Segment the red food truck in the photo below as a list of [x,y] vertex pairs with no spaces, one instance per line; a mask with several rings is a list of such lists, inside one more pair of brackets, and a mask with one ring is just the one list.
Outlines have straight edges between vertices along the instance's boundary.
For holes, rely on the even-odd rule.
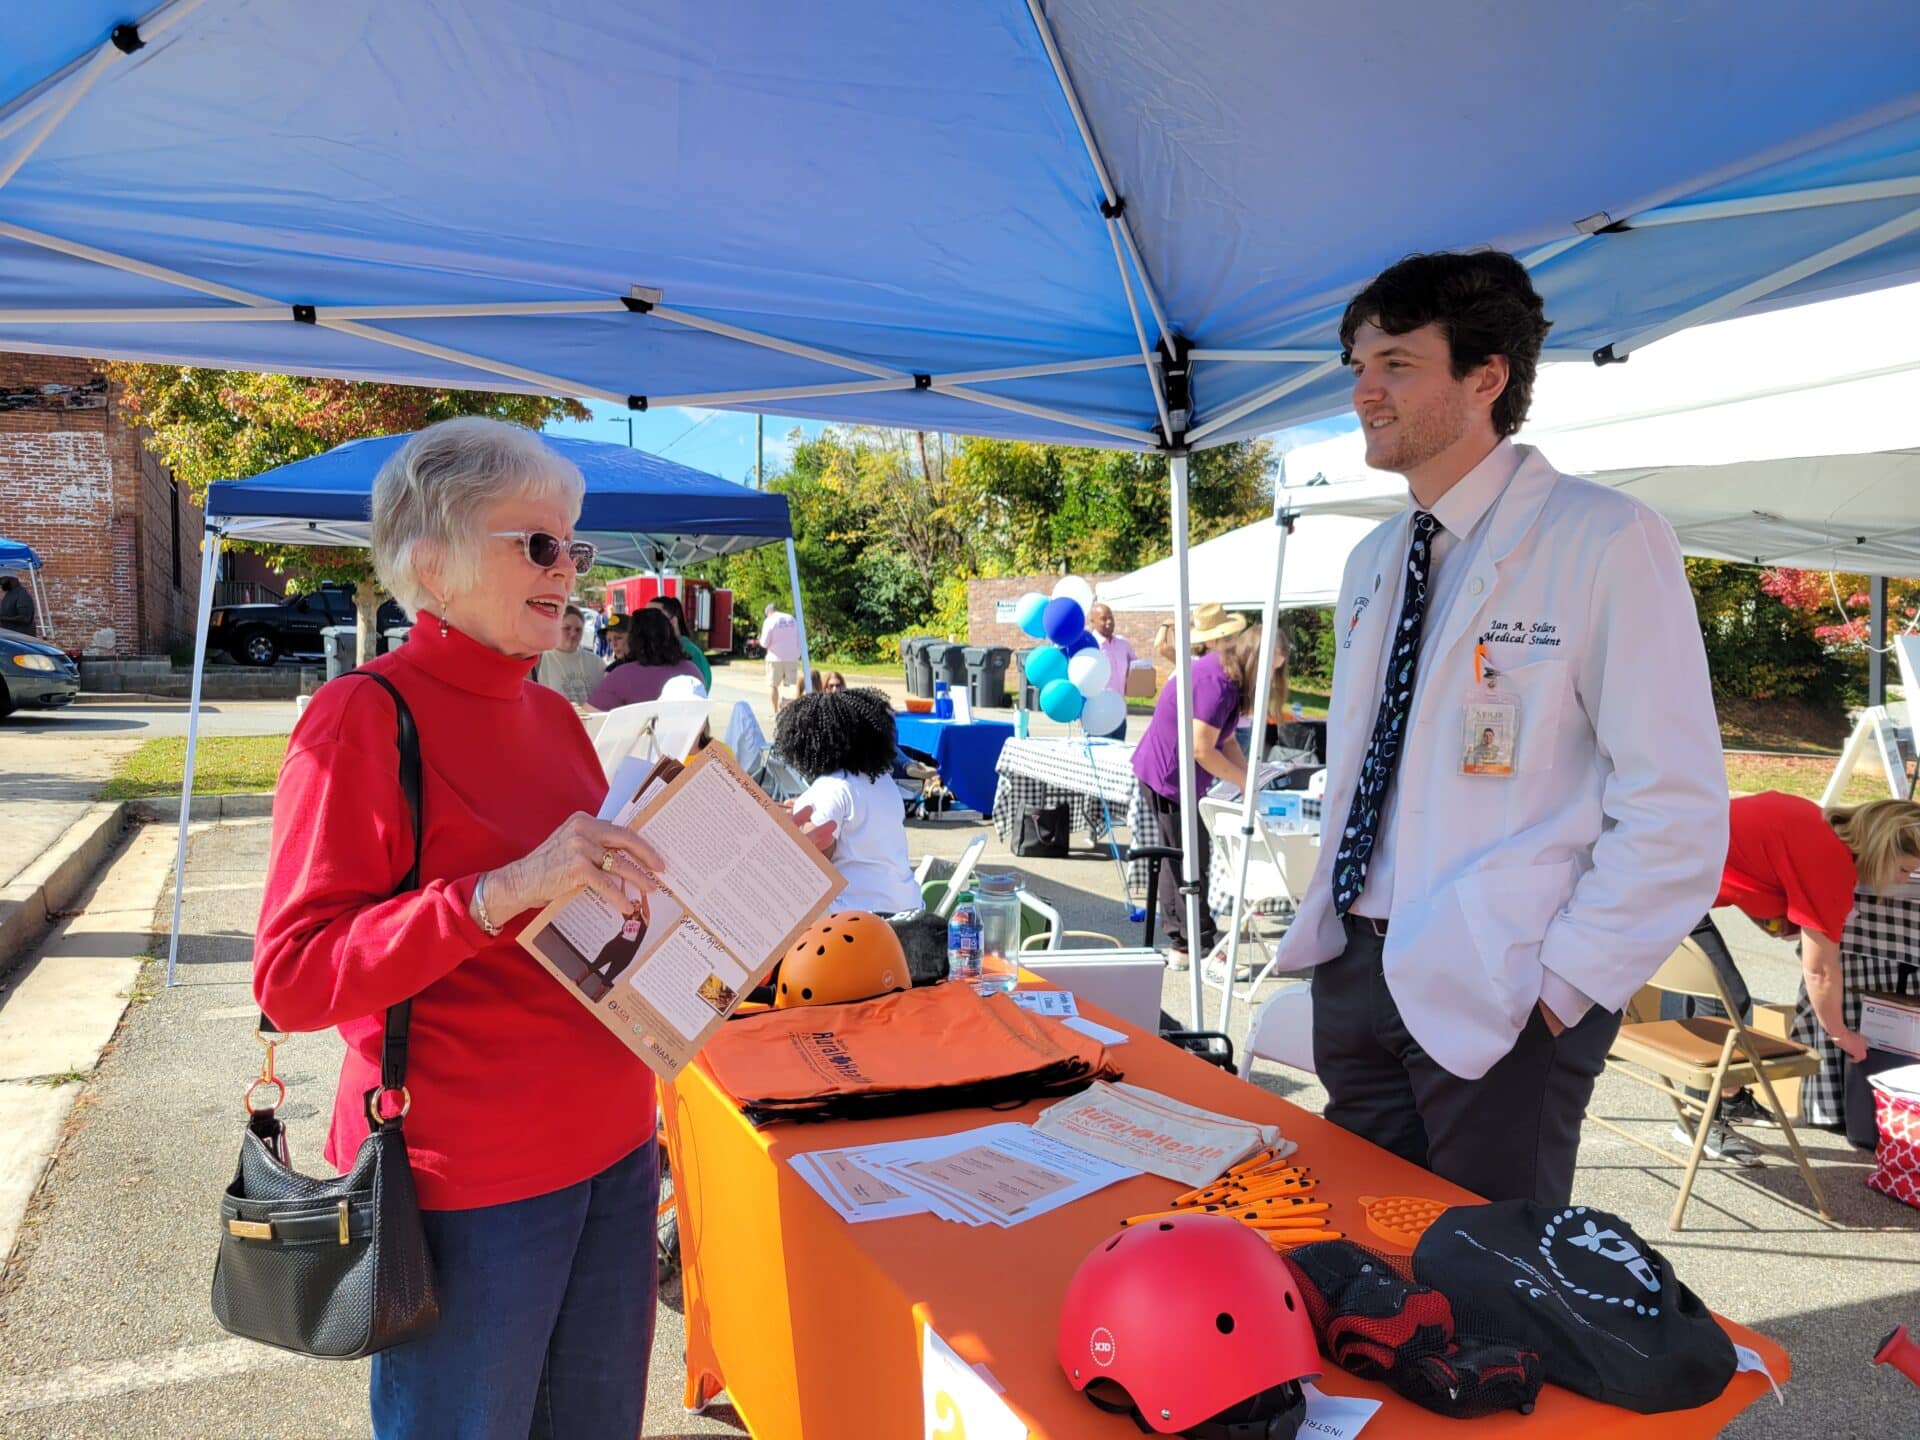
[[706,651],[725,654],[732,649],[732,592],[703,580],[673,575],[659,576],[632,575],[606,583],[605,603],[608,615],[628,615],[646,606],[655,597],[663,594],[681,600],[691,637]]

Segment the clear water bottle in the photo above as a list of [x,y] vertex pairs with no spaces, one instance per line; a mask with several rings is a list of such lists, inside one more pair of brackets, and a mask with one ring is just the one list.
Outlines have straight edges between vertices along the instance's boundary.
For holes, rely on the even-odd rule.
[[948,933],[949,980],[976,984],[981,976],[982,957],[980,921],[973,892],[962,892],[949,920]]
[[980,929],[980,989],[982,993],[1007,992],[1014,988],[1018,978],[1019,922],[1018,877],[1010,872],[980,875],[974,894],[974,903]]

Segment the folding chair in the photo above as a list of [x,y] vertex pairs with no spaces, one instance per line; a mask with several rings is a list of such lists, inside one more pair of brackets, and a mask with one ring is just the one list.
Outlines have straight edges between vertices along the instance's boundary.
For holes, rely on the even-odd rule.
[[958,902],[958,896],[965,890],[980,857],[986,847],[988,837],[983,833],[977,835],[971,840],[949,876],[944,880],[921,880],[921,889],[926,908],[942,919],[949,919]]
[[1310,1074],[1316,1074],[1313,1051],[1313,1012],[1310,984],[1303,980],[1288,983],[1271,995],[1255,1014],[1246,1041],[1239,1069],[1242,1079],[1250,1078],[1255,1059],[1267,1059]]
[[[1272,834],[1258,818],[1250,841],[1240,833],[1241,808],[1237,802],[1203,799],[1200,808],[1217,853],[1233,875],[1237,876],[1242,844],[1248,843],[1248,861],[1240,946],[1257,946],[1265,955],[1265,962],[1235,998],[1250,1004],[1256,989],[1273,975],[1277,962],[1277,943],[1257,935],[1263,921],[1275,921],[1282,930],[1297,908],[1298,898],[1318,861],[1319,847],[1316,837],[1306,833]],[[1226,987],[1232,983],[1230,975],[1222,982],[1223,1010]]]
[[1020,904],[1020,949],[1022,953],[1040,951],[1057,951],[1063,949],[1062,940],[1073,939],[1097,942],[1096,947],[1123,949],[1121,940],[1102,932],[1063,929],[1060,911],[1025,888],[1015,891]]
[[[1668,1225],[1678,1231],[1703,1156],[1718,1097],[1727,1086],[1759,1083],[1822,1219],[1833,1219],[1791,1121],[1775,1092],[1772,1081],[1813,1076],[1820,1067],[1819,1053],[1795,1042],[1758,1034],[1742,1021],[1712,963],[1697,942],[1687,938],[1648,982],[1655,990],[1718,1001],[1730,1018],[1695,1017],[1690,1019],[1623,1023],[1608,1057],[1607,1067],[1667,1096],[1684,1130],[1693,1131],[1692,1149]],[[1596,1114],[1592,1118],[1615,1133],[1667,1158],[1676,1158],[1671,1152]],[[1705,1092],[1705,1103],[1685,1095],[1685,1087]]]

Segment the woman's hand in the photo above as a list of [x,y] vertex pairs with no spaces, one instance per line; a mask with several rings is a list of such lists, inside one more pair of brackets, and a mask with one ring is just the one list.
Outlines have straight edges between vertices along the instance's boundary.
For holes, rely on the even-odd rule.
[[1849,1060],[1856,1064],[1864,1063],[1869,1046],[1866,1038],[1857,1031],[1844,1028],[1836,1032],[1829,1032],[1831,1037]]
[[[485,875],[485,897],[490,918],[494,925],[587,887],[597,892],[616,910],[624,913],[632,904],[628,890],[646,893],[655,888],[646,871],[659,872],[666,868],[661,857],[632,831],[577,811],[530,853]],[[611,870],[604,865],[609,854],[614,858]]]
[[830,856],[837,836],[837,825],[833,822],[811,823],[812,806],[794,809],[792,802],[788,802],[789,813],[795,824],[800,826],[806,838],[822,855]]

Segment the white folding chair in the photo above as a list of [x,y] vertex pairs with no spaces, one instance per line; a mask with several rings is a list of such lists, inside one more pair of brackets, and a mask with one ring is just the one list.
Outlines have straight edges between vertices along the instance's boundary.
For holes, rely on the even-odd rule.
[[929,854],[919,861],[913,873],[913,878],[916,886],[924,886],[930,876],[937,857]]
[[1264,981],[1271,968],[1274,948],[1255,938],[1256,907],[1277,902],[1290,910],[1296,906],[1296,888],[1290,883],[1287,869],[1273,842],[1284,837],[1270,835],[1257,817],[1252,837],[1242,836],[1240,802],[1204,798],[1200,803],[1202,821],[1208,828],[1216,856],[1229,875],[1237,878],[1244,845],[1247,863],[1240,947],[1258,946],[1268,958],[1251,985]]
[[1310,983],[1302,980],[1287,983],[1272,994],[1255,1014],[1241,1057],[1239,1072],[1243,1079],[1250,1078],[1255,1059],[1265,1059],[1311,1074],[1316,1073],[1313,1052],[1313,1016]]
[[[1022,953],[1046,951],[1055,952],[1063,949],[1062,941],[1066,939],[1097,941],[1095,948],[1123,948],[1120,940],[1103,932],[1063,929],[1061,914],[1056,907],[1024,888],[1015,891],[1021,907],[1022,935],[1020,946]],[[1028,935],[1029,921],[1038,928]]]
[[745,701],[736,701],[730,712],[723,739],[739,764],[749,775],[756,775],[769,747],[763,730],[750,704]]
[[982,832],[972,839],[955,866],[947,881],[947,889],[935,912],[941,919],[949,919],[958,902],[959,895],[965,890],[980,857],[987,845],[987,836]]

